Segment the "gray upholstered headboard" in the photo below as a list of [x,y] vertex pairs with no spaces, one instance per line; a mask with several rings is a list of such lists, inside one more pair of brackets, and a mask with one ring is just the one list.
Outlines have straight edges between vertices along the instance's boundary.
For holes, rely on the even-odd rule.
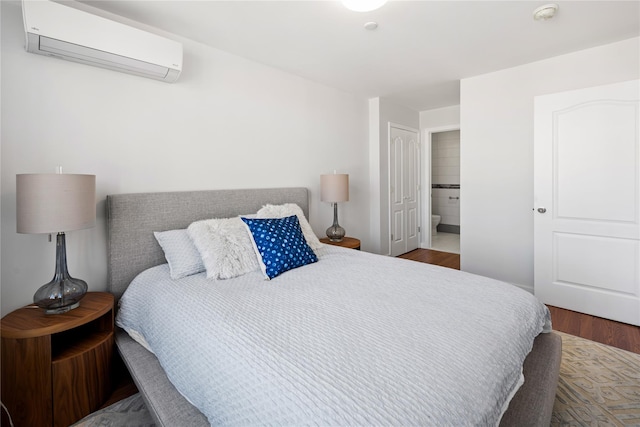
[[165,263],[164,253],[154,237],[152,232],[186,228],[194,221],[212,218],[222,218],[254,213],[266,204],[296,203],[301,207],[307,218],[309,214],[309,196],[307,188],[275,188],[270,189],[213,190],[207,191],[150,193],[107,195],[108,255],[108,289],[118,300],[136,275],[148,268]]

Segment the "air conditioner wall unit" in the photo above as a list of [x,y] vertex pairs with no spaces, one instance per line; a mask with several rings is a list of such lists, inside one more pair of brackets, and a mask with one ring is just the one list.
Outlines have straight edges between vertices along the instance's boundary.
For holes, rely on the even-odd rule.
[[22,5],[24,25],[26,34],[26,44],[25,49],[29,52],[50,56],[168,82],[175,82],[180,74],[182,68],[183,48],[181,43],[117,22],[70,7],[47,0],[23,0]]

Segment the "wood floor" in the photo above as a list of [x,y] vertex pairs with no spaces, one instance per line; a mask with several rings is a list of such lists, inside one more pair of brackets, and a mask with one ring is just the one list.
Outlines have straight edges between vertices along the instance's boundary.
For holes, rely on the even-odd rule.
[[399,256],[399,258],[402,258],[441,266],[459,270],[460,268],[460,256],[459,254],[444,252],[434,250],[418,249]]
[[[548,306],[552,317],[553,329],[559,331],[640,354],[640,327],[630,325],[572,311],[556,307]],[[398,257],[460,270],[460,255],[456,254],[424,249],[418,249]]]

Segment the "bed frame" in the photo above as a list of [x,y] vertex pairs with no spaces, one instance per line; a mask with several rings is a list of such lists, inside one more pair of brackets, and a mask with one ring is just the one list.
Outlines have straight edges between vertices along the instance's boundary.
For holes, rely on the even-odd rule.
[[[186,228],[192,222],[204,219],[230,217],[238,215],[254,213],[266,204],[297,203],[309,218],[309,196],[307,188],[276,188],[269,189],[214,190],[206,191],[124,194],[107,196],[108,252],[108,289],[118,300],[136,275],[148,268],[165,263],[164,253],[153,236],[153,231],[161,231]],[[209,426],[208,422],[204,415],[184,398],[169,381],[155,356],[129,337],[123,330],[117,330],[116,343],[119,352],[157,425],[169,427],[190,426]],[[539,335],[534,342],[534,347],[524,363],[525,383],[514,396],[500,424],[504,426],[548,426],[551,418],[561,358],[561,337],[552,333]]]

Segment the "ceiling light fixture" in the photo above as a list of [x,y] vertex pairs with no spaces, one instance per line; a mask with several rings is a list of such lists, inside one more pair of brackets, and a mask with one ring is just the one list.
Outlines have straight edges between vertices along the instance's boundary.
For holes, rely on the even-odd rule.
[[342,0],[343,5],[348,9],[353,11],[360,12],[366,12],[374,10],[379,8],[383,6],[388,0]]
[[533,12],[533,18],[536,20],[549,20],[555,16],[559,8],[558,4],[547,4],[536,8]]

